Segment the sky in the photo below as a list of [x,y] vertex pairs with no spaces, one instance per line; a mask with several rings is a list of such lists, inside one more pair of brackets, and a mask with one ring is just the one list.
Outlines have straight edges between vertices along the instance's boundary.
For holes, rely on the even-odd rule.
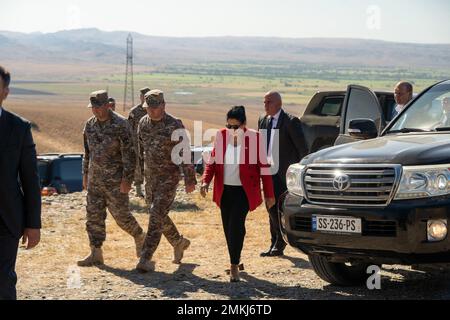
[[450,1],[446,0],[313,0],[144,0],[127,0],[123,1],[103,0],[42,0],[36,1],[14,0],[0,0],[0,30],[27,32],[54,32],[64,30],[84,28],[96,28],[107,31],[133,31],[148,35],[184,37],[227,36],[253,36],[303,38],[319,37],[332,38],[352,38],[375,39],[399,42],[426,43],[450,43]]

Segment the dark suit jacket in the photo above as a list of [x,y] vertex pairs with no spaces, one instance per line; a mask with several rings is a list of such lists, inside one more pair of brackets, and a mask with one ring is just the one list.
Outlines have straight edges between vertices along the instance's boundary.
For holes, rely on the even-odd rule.
[[0,118],[0,217],[13,235],[18,238],[21,237],[25,228],[30,228],[37,229],[41,228],[41,200],[40,185],[37,167],[36,151],[31,132],[31,126],[29,122],[3,109]]
[[[282,110],[278,120],[277,127],[274,129],[279,129],[279,169],[276,175],[282,183],[282,189],[286,189],[286,172],[290,165],[300,162],[301,159],[307,155],[307,149],[301,123],[298,117],[289,114]],[[267,129],[269,124],[269,120],[267,116],[261,116],[258,122],[258,130]]]

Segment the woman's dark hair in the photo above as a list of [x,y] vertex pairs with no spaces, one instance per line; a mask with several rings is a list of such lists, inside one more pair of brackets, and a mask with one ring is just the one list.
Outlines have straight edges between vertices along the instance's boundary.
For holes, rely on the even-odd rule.
[[227,116],[227,120],[232,119],[238,120],[241,124],[245,124],[246,122],[246,118],[245,107],[243,106],[234,106],[228,111]]
[[4,88],[7,88],[9,86],[11,78],[9,72],[1,66],[0,67],[0,76],[3,81]]

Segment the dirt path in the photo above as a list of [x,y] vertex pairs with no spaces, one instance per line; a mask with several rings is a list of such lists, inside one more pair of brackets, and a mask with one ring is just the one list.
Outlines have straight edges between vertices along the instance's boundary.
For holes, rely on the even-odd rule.
[[[88,252],[87,236],[84,229],[85,215],[83,194],[53,197],[44,201],[43,220],[44,225],[42,243],[36,250],[30,251],[20,249],[17,270],[19,278],[18,287],[18,299],[424,299],[450,299],[450,276],[441,274],[430,275],[412,271],[408,268],[395,266],[383,270],[382,277],[382,290],[373,291],[363,288],[339,288],[331,286],[318,278],[313,271],[306,256],[289,247],[286,251],[286,256],[278,258],[260,258],[259,253],[265,249],[269,240],[267,214],[262,208],[250,214],[247,223],[247,234],[242,257],[246,270],[242,277],[244,281],[237,284],[230,284],[224,271],[228,266],[228,258],[218,209],[208,200],[201,199],[198,194],[190,198],[180,191],[171,215],[181,232],[193,242],[180,266],[172,264],[172,249],[164,238],[156,254],[157,268],[154,273],[142,275],[134,270],[137,260],[134,254],[134,241],[116,226],[114,221],[109,217],[107,222],[108,236],[104,246],[105,266],[79,269],[74,263]],[[148,222],[143,202],[134,197],[131,203],[136,216],[145,229]]]

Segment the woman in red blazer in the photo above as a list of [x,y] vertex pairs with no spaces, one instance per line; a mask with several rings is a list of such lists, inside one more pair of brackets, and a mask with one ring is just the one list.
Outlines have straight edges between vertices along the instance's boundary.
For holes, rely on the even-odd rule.
[[261,187],[261,179],[263,184],[265,202],[267,207],[271,208],[275,205],[275,201],[272,180],[263,142],[258,132],[246,129],[246,120],[245,109],[242,105],[231,108],[227,115],[227,128],[219,131],[216,137],[211,157],[207,162],[201,189],[201,193],[204,198],[214,177],[213,200],[220,208],[224,230],[231,262],[230,275],[230,282],[239,282],[239,263],[245,235],[245,220],[249,211],[253,211],[262,204]]

